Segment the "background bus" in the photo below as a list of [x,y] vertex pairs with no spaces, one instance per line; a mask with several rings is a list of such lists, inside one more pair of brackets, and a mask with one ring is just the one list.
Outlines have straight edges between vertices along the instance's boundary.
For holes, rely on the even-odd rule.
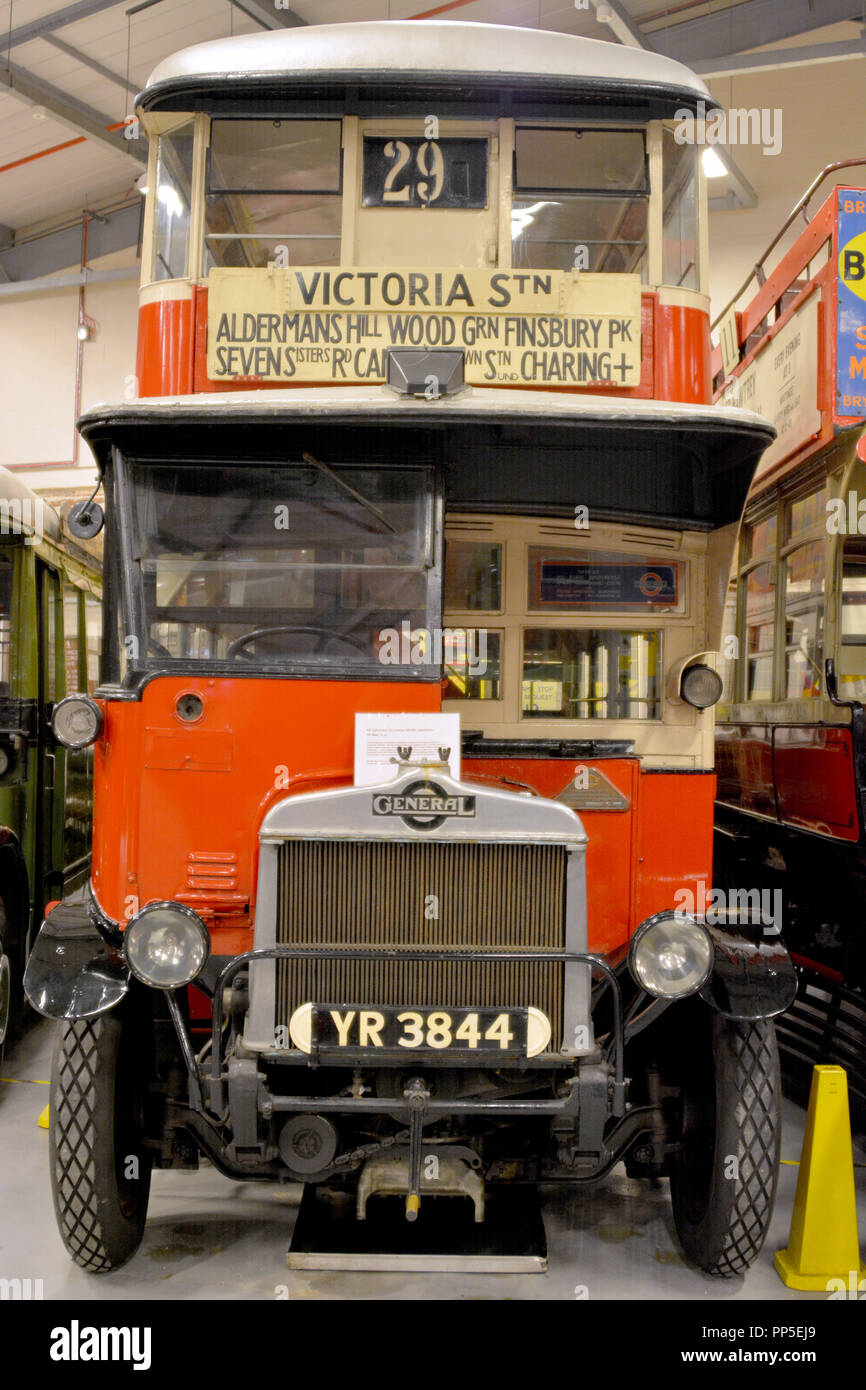
[[[863,434],[866,411],[866,310],[862,256],[856,239],[866,228],[866,189],[836,186],[812,215],[810,205],[820,185],[846,163],[823,171],[798,203],[758,268],[756,289],[751,277],[720,321],[723,345],[715,361],[719,399],[747,403],[775,420],[780,436],[763,457],[746,509],[729,603],[727,691],[719,708],[716,750],[718,777],[716,879],[726,885],[779,893],[785,934],[799,970],[799,998],[777,1027],[794,1081],[807,1087],[813,1061],[833,1061],[848,1068],[853,1111],[860,1127],[866,1122],[866,1004],[866,934],[862,922],[866,866],[866,755],[862,703],[866,693],[866,622],[863,605],[866,550],[866,469]],[[808,209],[808,221],[771,272],[764,264],[784,233]]]
[[96,557],[65,534],[53,508],[6,470],[0,470],[0,914],[0,1043],[20,1015],[22,975],[30,944],[49,900],[61,897],[86,883],[90,867],[93,750],[72,751],[55,742],[49,726],[51,708],[68,693],[97,688],[101,629],[101,567]]

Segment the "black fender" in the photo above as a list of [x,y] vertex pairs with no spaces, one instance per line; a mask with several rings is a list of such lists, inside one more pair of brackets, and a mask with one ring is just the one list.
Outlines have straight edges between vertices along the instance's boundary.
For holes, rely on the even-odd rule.
[[714,943],[714,960],[712,973],[699,994],[716,1012],[729,1019],[748,1020],[768,1019],[783,1013],[793,1003],[797,990],[796,972],[790,956],[778,935],[764,933],[760,925],[733,924],[729,921],[724,925],[702,922]]
[[130,983],[129,969],[120,951],[105,940],[93,924],[87,902],[64,902],[57,905],[43,922],[33,947],[24,976],[24,991],[32,1007],[42,1015],[56,1020],[94,1017],[116,1006],[128,992]]

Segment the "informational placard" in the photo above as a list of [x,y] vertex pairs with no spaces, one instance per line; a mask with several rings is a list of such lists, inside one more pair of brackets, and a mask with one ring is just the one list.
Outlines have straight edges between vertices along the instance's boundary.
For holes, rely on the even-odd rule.
[[388,348],[463,348],[465,381],[475,384],[598,385],[636,387],[641,376],[640,283],[639,276],[557,271],[490,271],[486,270],[289,267],[272,264],[267,268],[214,268],[209,275],[207,374],[211,379],[286,382],[385,382]]
[[818,402],[818,319],[819,293],[815,292],[771,341],[742,375],[732,381],[725,393],[725,403],[754,411],[771,420],[777,431],[777,438],[764,454],[757,471],[757,477],[782,459],[787,457],[820,432],[822,420]]
[[543,559],[537,563],[537,606],[543,609],[552,608],[602,610],[640,609],[649,606],[675,607],[678,601],[677,563],[659,564],[642,561],[551,560]]
[[448,761],[451,776],[460,780],[460,715],[454,714],[355,713],[354,781],[356,786],[370,786],[392,781],[400,772],[399,761],[424,762]]
[[837,192],[837,232],[838,238],[836,344],[837,373],[836,392],[836,414],[842,416],[866,417],[866,190],[839,188]]

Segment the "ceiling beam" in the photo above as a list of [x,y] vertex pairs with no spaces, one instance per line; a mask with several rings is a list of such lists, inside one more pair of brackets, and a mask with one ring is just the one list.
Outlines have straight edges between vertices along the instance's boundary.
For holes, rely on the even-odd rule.
[[[82,246],[82,217],[69,224],[23,241],[6,249],[0,248],[0,278],[18,282],[49,276],[60,270],[80,267]],[[88,258],[92,261],[119,251],[137,247],[142,213],[142,199],[137,195],[135,200],[101,214],[99,220],[92,216],[88,218]]]
[[270,30],[278,30],[282,28],[304,27],[308,23],[286,6],[279,5],[278,0],[229,0],[232,5],[263,28]]
[[652,29],[652,38],[656,51],[691,65],[729,53],[735,45],[738,52],[781,41],[846,20],[863,22],[863,0],[747,0],[742,3],[691,20]]
[[127,141],[121,131],[108,129],[113,123],[110,117],[90,107],[15,64],[8,67],[0,67],[0,82],[15,96],[32,105],[43,107],[52,118],[80,134],[110,147],[117,153],[125,154],[143,166],[147,160],[147,143],[143,136],[135,141]]
[[705,79],[804,66],[866,57],[866,37],[852,41],[767,50],[746,54],[726,54],[721,57],[692,63],[693,69]]
[[8,32],[0,34],[0,53],[38,38],[42,38],[62,27],[90,17],[95,14],[117,6],[120,0],[80,0],[74,4],[54,13],[50,13]]
[[94,58],[53,35],[43,35],[44,41],[75,60],[133,95],[137,95],[140,89],[133,83],[105,66]]
[[621,44],[637,48],[652,49],[650,45],[632,18],[618,0],[589,0],[596,13],[597,22],[609,28]]

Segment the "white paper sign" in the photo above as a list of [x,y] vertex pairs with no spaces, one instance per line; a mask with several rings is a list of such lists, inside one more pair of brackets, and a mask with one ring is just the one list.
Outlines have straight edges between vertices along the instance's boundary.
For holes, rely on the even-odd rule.
[[395,760],[401,757],[416,763],[425,760],[436,762],[443,761],[440,750],[447,749],[450,774],[455,780],[460,778],[460,714],[397,714],[355,713],[355,740],[354,781],[356,786],[369,786],[394,780],[400,771]]

